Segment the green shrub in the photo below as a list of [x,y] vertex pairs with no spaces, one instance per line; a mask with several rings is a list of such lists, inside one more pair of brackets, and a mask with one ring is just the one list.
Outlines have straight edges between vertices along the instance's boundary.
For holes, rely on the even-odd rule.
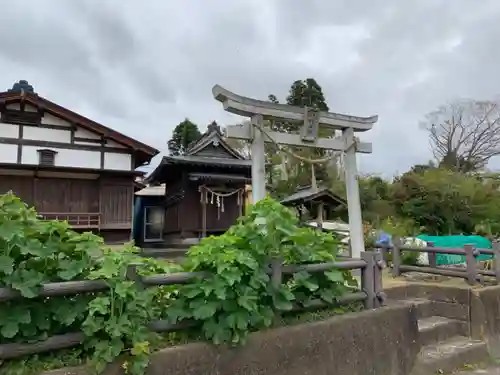
[[[215,343],[241,344],[250,332],[270,326],[277,312],[290,311],[295,304],[307,306],[318,299],[336,307],[336,298],[357,286],[348,272],[335,270],[314,275],[303,271],[291,276],[284,276],[281,284],[273,289],[267,272],[269,264],[273,259],[280,259],[286,264],[309,263],[333,261],[337,252],[337,243],[331,235],[308,228],[299,228],[297,219],[293,212],[268,198],[258,203],[222,236],[205,238],[190,250],[186,262],[182,268],[139,256],[133,246],[129,245],[120,250],[111,250],[105,247],[101,238],[89,233],[80,234],[72,230],[66,222],[39,220],[36,213],[12,194],[0,195],[0,287],[9,287],[19,291],[26,298],[0,304],[0,344],[16,342],[35,342],[59,334],[83,331],[86,337],[82,355],[87,356],[98,372],[120,355],[125,355],[124,369],[134,375],[144,374],[152,344],[159,337],[148,330],[148,322],[165,318],[173,322],[192,320],[199,323],[198,333]],[[187,285],[154,287],[144,290],[127,278],[127,267],[136,263],[139,275],[166,273],[174,271],[207,271],[210,276],[206,279],[198,279]],[[110,288],[106,291],[68,297],[40,298],[39,293],[43,283],[84,279],[103,279]]]
[[270,285],[270,279],[266,272],[268,266],[273,258],[281,258],[285,264],[308,263],[330,261],[335,259],[337,244],[331,235],[309,228],[299,228],[297,218],[292,211],[267,197],[251,208],[246,216],[242,218],[224,234],[218,237],[208,237],[192,248],[188,254],[187,271],[209,271],[211,275],[208,279],[200,280],[190,285],[182,286],[174,302],[167,312],[171,321],[176,322],[188,319],[198,321],[206,338],[216,343],[239,343],[244,341],[248,333],[270,326],[277,311],[290,311],[295,303],[306,306],[317,298],[335,305],[335,297],[344,294],[349,288],[346,283],[354,284],[349,273],[336,270],[314,275],[307,272],[300,272],[292,276],[284,277],[281,285],[273,290]]
[[[39,220],[34,209],[28,207],[19,199],[10,193],[0,197],[0,287],[9,287],[19,291],[24,299],[0,303],[0,344],[16,342],[32,342],[46,339],[50,336],[83,330],[86,336],[85,351],[91,358],[97,370],[102,370],[107,362],[111,362],[120,352],[128,350],[136,359],[131,372],[139,375],[147,364],[147,348],[150,335],[146,330],[146,322],[160,315],[160,310],[152,303],[162,288],[141,291],[130,281],[125,280],[126,266],[131,263],[137,263],[141,274],[167,272],[169,267],[154,261],[139,257],[131,246],[120,251],[111,251],[106,249],[101,238],[90,233],[80,234],[70,229],[66,222]],[[92,294],[83,294],[69,297],[39,298],[40,286],[45,283],[83,279],[104,279],[110,287],[109,291]]]

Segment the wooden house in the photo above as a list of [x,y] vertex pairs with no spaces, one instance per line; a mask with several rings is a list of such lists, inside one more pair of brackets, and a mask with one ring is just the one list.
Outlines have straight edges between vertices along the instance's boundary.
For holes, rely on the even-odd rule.
[[246,159],[235,150],[225,141],[219,128],[216,124],[211,124],[205,134],[189,148],[184,156],[165,156],[158,166],[147,179],[147,182],[154,185],[165,184],[163,239],[167,245],[171,241],[190,239],[197,239],[212,234],[221,234],[229,228],[243,212],[245,205],[245,185],[251,182],[251,160]]
[[12,191],[30,205],[34,206],[43,218],[66,220],[77,230],[94,232],[103,236],[107,242],[121,242],[129,240],[132,226],[132,209],[136,175],[142,174],[135,169],[148,163],[159,151],[35,94],[32,86],[25,81],[19,81],[9,90],[0,94],[0,195]]

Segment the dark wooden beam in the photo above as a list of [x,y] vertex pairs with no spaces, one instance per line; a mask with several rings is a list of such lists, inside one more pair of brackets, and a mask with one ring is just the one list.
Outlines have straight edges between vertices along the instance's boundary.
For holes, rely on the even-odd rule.
[[100,168],[103,169],[104,169],[105,161],[105,153],[102,149],[100,152]]
[[107,147],[88,145],[83,145],[67,143],[60,142],[46,141],[24,139],[6,138],[0,137],[0,144],[11,144],[18,145],[37,146],[51,148],[60,148],[65,149],[80,150],[104,152],[109,152],[125,154],[130,154],[131,150],[127,149],[111,147]]
[[75,136],[72,143],[77,142],[83,142],[97,144],[103,146],[103,143],[101,139],[88,138],[82,137],[77,137]]
[[70,137],[70,143],[73,144],[75,143],[75,133],[77,129],[77,128],[75,124],[71,124]]
[[[17,163],[21,164],[22,162],[22,146],[23,145],[19,144],[17,146]],[[19,125],[19,129],[18,138],[20,141],[23,137],[24,127],[23,125]]]

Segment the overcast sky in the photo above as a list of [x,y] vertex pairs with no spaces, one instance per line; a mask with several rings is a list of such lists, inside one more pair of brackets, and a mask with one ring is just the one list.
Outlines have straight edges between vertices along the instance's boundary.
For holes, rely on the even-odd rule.
[[331,111],[362,116],[379,114],[379,122],[363,138],[373,142],[373,154],[360,158],[361,171],[389,175],[407,170],[414,163],[424,163],[431,158],[426,135],[419,127],[419,120],[439,105],[456,98],[489,99],[500,94],[500,0],[494,0],[333,0],[182,0],[117,1],[113,0],[26,0],[6,2],[0,13],[0,89],[7,89],[18,79],[27,79],[40,95],[166,152],[166,144],[174,126],[187,117],[198,124],[203,131],[213,119],[223,125],[238,122],[238,117],[224,113],[220,103],[212,99],[211,88],[215,83],[242,95],[263,99],[272,93],[283,101],[293,80],[313,77],[322,86]]

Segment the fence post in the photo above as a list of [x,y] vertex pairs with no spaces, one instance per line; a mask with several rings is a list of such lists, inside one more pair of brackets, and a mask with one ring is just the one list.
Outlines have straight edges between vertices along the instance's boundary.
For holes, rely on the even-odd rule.
[[393,277],[397,277],[401,275],[400,267],[401,263],[401,248],[400,250],[401,243],[401,239],[397,238],[396,238],[393,243],[392,252],[392,275]]
[[137,288],[140,289],[144,289],[145,287],[143,283],[142,282],[142,277],[138,274],[137,269],[137,264],[129,264],[127,265],[126,274],[126,279],[132,281],[135,283]]
[[493,265],[497,283],[499,283],[500,281],[500,243],[496,240],[494,241],[493,242],[492,247],[494,252],[493,259]]
[[[428,252],[427,254],[428,256],[429,266],[432,268],[437,268],[437,254],[434,252]],[[435,247],[435,246],[434,242],[427,242],[427,247]]]
[[466,258],[466,264],[467,280],[468,284],[472,285],[476,284],[477,280],[477,268],[476,253],[476,249],[474,245],[467,244],[464,247]]
[[376,264],[375,263],[375,251],[366,251],[361,253],[361,258],[366,262],[366,266],[361,269],[361,290],[365,293],[367,297],[364,303],[365,309],[371,309],[376,308],[375,303],[376,298],[374,285]]
[[389,252],[391,252],[391,247],[389,246],[385,246],[381,248],[382,258],[385,265],[388,266],[389,264]]
[[375,308],[385,306],[387,297],[383,289],[383,270],[386,265],[382,258],[381,254],[377,253],[373,255],[375,260],[374,275],[374,282],[375,304]]
[[[281,285],[282,283],[282,267],[283,265],[282,258],[279,256],[275,257],[271,260],[271,279],[270,281],[273,294],[273,298],[275,298],[276,292]],[[280,314],[279,310],[277,313],[276,311],[275,321],[279,318]]]

